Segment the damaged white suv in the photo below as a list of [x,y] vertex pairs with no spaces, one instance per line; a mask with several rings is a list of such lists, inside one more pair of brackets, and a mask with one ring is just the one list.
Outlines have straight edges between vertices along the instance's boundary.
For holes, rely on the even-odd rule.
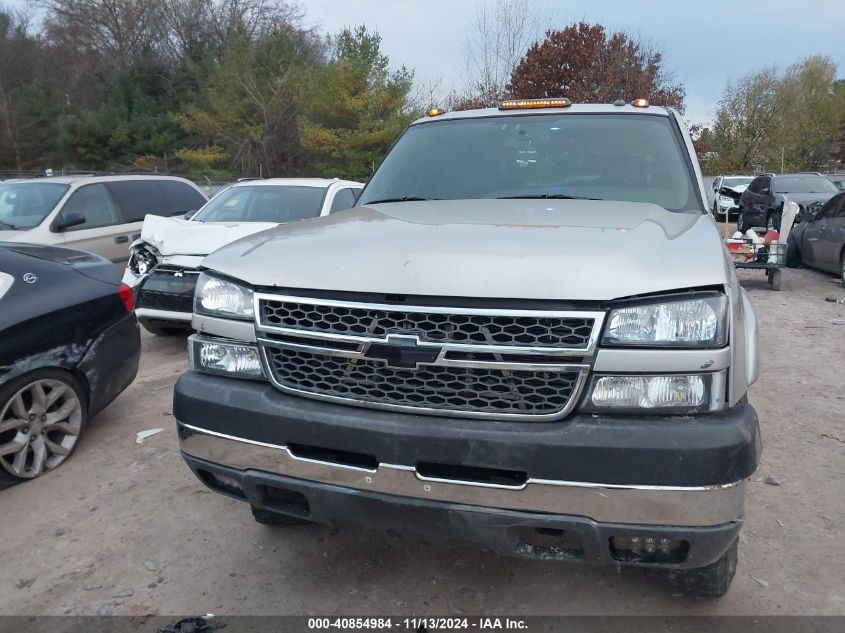
[[175,386],[174,405],[183,456],[202,482],[215,491],[246,502],[262,523],[347,522],[481,542],[497,552],[541,559],[660,569],[686,592],[709,596],[725,594],[735,572],[746,485],[762,454],[757,416],[746,395],[757,374],[757,324],[750,300],[740,286],[709,209],[690,137],[677,113],[639,101],[629,105],[572,105],[565,98],[503,103],[499,108],[434,115],[417,121],[401,136],[369,182],[356,208],[335,216],[290,224],[236,241],[205,259],[196,292],[189,368]]
[[122,280],[137,294],[136,314],[140,323],[149,331],[158,335],[177,334],[190,327],[194,290],[201,261],[207,254],[239,238],[302,219],[317,217],[354,206],[363,187],[361,183],[336,179],[320,179],[314,178],[292,179],[276,178],[238,182],[219,193],[198,211],[185,218],[146,216],[139,239],[131,245],[129,261]]

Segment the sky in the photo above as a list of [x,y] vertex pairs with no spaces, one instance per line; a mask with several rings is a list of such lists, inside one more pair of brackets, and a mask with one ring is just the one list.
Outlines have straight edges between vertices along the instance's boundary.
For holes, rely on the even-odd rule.
[[[547,28],[561,28],[575,21],[598,22],[610,29],[633,33],[663,50],[665,67],[687,90],[686,118],[692,122],[706,123],[712,120],[719,99],[727,83],[755,70],[774,65],[782,70],[800,58],[814,54],[829,55],[838,66],[838,77],[845,78],[845,0],[532,0]],[[329,32],[336,32],[344,27],[363,23],[381,33],[383,50],[390,58],[392,67],[404,65],[415,70],[417,79],[424,81],[441,81],[446,88],[453,84],[458,89],[465,74],[465,40],[479,0],[302,0],[307,22],[319,25]]]
[[[845,78],[845,0],[529,0],[546,28],[561,28],[577,20],[603,24],[610,30],[623,30],[660,48],[664,54],[664,66],[687,90],[686,119],[696,123],[711,122],[719,99],[728,82],[756,70],[773,65],[782,70],[802,57],[814,54],[829,55],[838,66],[840,78]],[[383,51],[390,57],[392,66],[413,68],[418,82],[440,82],[444,93],[452,86],[460,90],[466,73],[465,42],[478,3],[492,0],[298,0],[305,13],[305,22],[332,34],[347,26],[363,24],[381,34]],[[21,7],[27,0],[0,0],[0,5]]]

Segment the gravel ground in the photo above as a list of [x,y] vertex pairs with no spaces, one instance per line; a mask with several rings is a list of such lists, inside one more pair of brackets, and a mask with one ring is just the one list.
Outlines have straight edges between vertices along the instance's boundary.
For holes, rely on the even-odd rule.
[[[340,614],[845,614],[845,501],[841,490],[845,477],[845,305],[824,302],[826,296],[845,297],[834,277],[809,270],[787,270],[781,292],[770,291],[761,272],[741,271],[742,284],[750,291],[759,314],[763,355],[761,377],[750,393],[762,421],[765,456],[748,490],[747,522],[741,537],[740,564],[731,592],[718,602],[681,597],[637,570],[570,565],[499,558],[472,545],[424,541],[415,537],[318,526],[273,529],[254,523],[245,504],[208,492],[190,473],[179,456],[171,408],[171,385],[185,366],[185,340],[144,336],[142,366],[136,382],[89,426],[75,457],[50,476],[1,491],[0,614],[265,614],[335,613]],[[165,430],[136,445],[135,432],[160,427]]]

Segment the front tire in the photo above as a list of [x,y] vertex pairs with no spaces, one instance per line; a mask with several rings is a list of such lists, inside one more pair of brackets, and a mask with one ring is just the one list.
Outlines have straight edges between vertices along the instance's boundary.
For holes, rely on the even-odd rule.
[[740,208],[738,213],[737,224],[737,231],[742,232],[743,236],[750,227],[747,223],[744,209]]
[[77,444],[87,420],[87,401],[84,389],[78,380],[67,371],[56,369],[40,369],[23,376],[0,388],[0,483],[36,478],[58,467],[71,455]]
[[727,592],[735,575],[738,558],[738,538],[732,544],[719,560],[707,566],[695,569],[676,570],[669,572],[669,580],[685,594],[705,598],[718,598],[724,596]]
[[791,234],[787,240],[785,259],[785,265],[790,268],[798,268],[802,267],[802,261],[800,251],[796,241]]
[[845,287],[845,249],[840,258],[840,280],[843,287]]

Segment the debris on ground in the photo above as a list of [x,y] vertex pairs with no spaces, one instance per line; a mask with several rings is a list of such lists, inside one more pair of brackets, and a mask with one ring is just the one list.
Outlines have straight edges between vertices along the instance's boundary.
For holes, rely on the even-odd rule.
[[833,303],[841,304],[845,304],[845,298],[844,298],[825,297],[825,301]]
[[131,597],[135,594],[133,589],[127,589],[122,591],[121,591],[113,595],[114,598],[124,598]]
[[118,605],[113,603],[107,603],[100,606],[96,611],[96,615],[101,616],[110,616],[114,614],[114,612]]
[[91,591],[95,590],[102,589],[102,585],[101,584],[97,584],[95,585],[86,585],[81,588],[85,591]]
[[30,587],[35,581],[37,577],[33,577],[28,579],[19,579],[18,583],[15,585],[17,589],[24,589]]
[[211,633],[219,630],[225,627],[225,624],[221,622],[209,622],[214,619],[214,614],[209,614],[205,616],[185,619],[179,621],[172,625],[168,625],[159,629],[157,633]]
[[154,562],[147,560],[143,562],[143,565],[148,571],[152,572],[156,572],[159,570],[158,566]]
[[767,582],[752,575],[751,578],[753,580],[761,587],[766,588],[769,586],[768,582]]
[[136,433],[136,444],[142,444],[144,440],[164,430],[163,428],[156,428],[154,429],[140,431]]
[[55,535],[56,537],[60,537],[64,535],[65,534],[65,530],[62,528],[58,528],[57,530],[56,528]]
[[772,486],[780,486],[782,485],[778,480],[773,477],[769,476],[768,476],[763,480],[765,484]]

